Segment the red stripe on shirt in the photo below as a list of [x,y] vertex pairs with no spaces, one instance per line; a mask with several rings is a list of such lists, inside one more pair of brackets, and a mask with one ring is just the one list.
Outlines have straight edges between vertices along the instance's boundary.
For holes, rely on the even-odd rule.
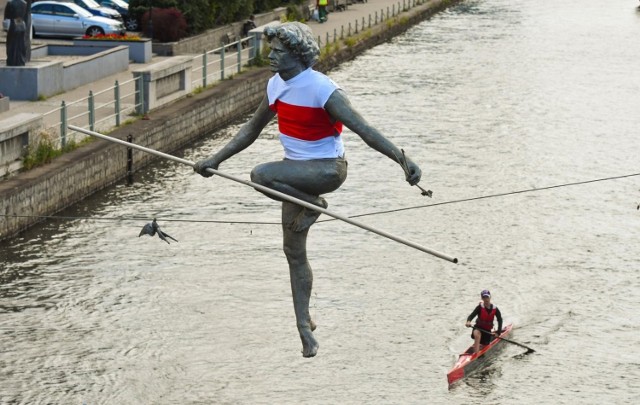
[[283,134],[291,137],[307,141],[315,141],[326,137],[338,135],[342,132],[342,128],[343,124],[339,121],[334,122],[327,112],[322,108],[307,107],[288,104],[280,100],[276,100],[275,104],[269,106],[278,116],[279,131]]

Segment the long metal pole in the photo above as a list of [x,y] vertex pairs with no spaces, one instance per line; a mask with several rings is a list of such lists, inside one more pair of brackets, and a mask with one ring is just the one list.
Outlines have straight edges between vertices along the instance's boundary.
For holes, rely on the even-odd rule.
[[[280,192],[250,181],[241,179],[236,177],[214,169],[208,168],[207,171],[213,174],[248,186],[263,192],[304,207],[319,212],[387,238],[453,263],[458,263],[458,259],[449,255],[430,249],[405,239],[375,228],[347,217],[334,213],[323,208]],[[116,143],[174,161],[193,167],[195,163],[178,157],[105,135],[79,127],[72,125],[68,125],[70,129],[112,142]]]

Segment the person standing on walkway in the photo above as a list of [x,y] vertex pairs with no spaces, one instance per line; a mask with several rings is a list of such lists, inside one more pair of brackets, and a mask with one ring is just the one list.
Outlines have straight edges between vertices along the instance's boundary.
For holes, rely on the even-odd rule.
[[[480,345],[486,345],[490,343],[492,339],[502,331],[502,322],[503,324],[501,313],[497,306],[491,303],[491,294],[488,289],[481,292],[481,301],[471,314],[469,315],[465,324],[466,327],[471,327],[471,322],[476,316],[477,319],[472,331],[471,338],[474,339],[474,352],[477,353],[480,349]],[[498,322],[498,327],[496,332],[492,332],[495,318]]]
[[[284,159],[258,165],[251,172],[251,181],[325,209],[329,205],[321,195],[334,191],[342,185],[347,176],[347,164],[341,132],[344,124],[362,138],[367,145],[407,168],[405,179],[411,185],[417,184],[422,176],[419,166],[402,154],[401,150],[370,124],[356,111],[341,88],[326,75],[311,69],[319,57],[320,49],[310,28],[298,21],[265,28],[264,32],[271,49],[268,57],[271,69],[275,74],[268,82],[265,95],[253,116],[223,148],[208,158],[198,161],[194,166],[195,171],[206,177],[211,177],[206,168],[218,169],[221,163],[251,145],[270,121],[277,115],[281,143],[284,149]],[[316,327],[309,314],[309,304],[314,276],[307,257],[306,245],[308,232],[321,213],[287,201],[282,201],[283,249],[288,262],[296,321],[303,348],[302,353],[304,357],[316,356],[319,345],[313,334]],[[266,193],[269,198],[279,200]]]
[[327,11],[328,0],[317,0],[316,2],[317,7],[319,11],[319,22],[321,23],[326,22],[328,17],[327,16],[328,12]]
[[242,32],[243,37],[247,37],[249,33],[249,31],[257,27],[255,21],[255,15],[252,14],[244,23],[243,25]]

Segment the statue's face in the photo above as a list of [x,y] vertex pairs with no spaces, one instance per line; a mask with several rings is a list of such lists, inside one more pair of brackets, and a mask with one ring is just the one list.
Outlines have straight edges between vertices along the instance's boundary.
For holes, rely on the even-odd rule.
[[270,45],[271,51],[268,56],[270,64],[271,71],[279,73],[282,76],[287,76],[292,77],[304,69],[304,66],[300,60],[282,44],[280,40],[276,38],[271,40]]

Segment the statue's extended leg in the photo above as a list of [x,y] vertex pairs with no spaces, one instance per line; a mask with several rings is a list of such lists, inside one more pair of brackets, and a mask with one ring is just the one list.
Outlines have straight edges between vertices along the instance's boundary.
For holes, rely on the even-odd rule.
[[[290,227],[283,225],[284,240],[284,250],[289,266],[291,287],[297,326],[303,346],[303,357],[314,357],[317,353],[319,345],[312,332],[315,328],[315,325],[311,319],[309,308],[313,279],[312,270],[307,260],[306,247],[306,242],[308,233],[308,229],[302,232],[295,232]],[[295,204],[287,202],[283,202],[282,210],[283,224],[289,223],[294,218],[298,216],[303,208]]]

